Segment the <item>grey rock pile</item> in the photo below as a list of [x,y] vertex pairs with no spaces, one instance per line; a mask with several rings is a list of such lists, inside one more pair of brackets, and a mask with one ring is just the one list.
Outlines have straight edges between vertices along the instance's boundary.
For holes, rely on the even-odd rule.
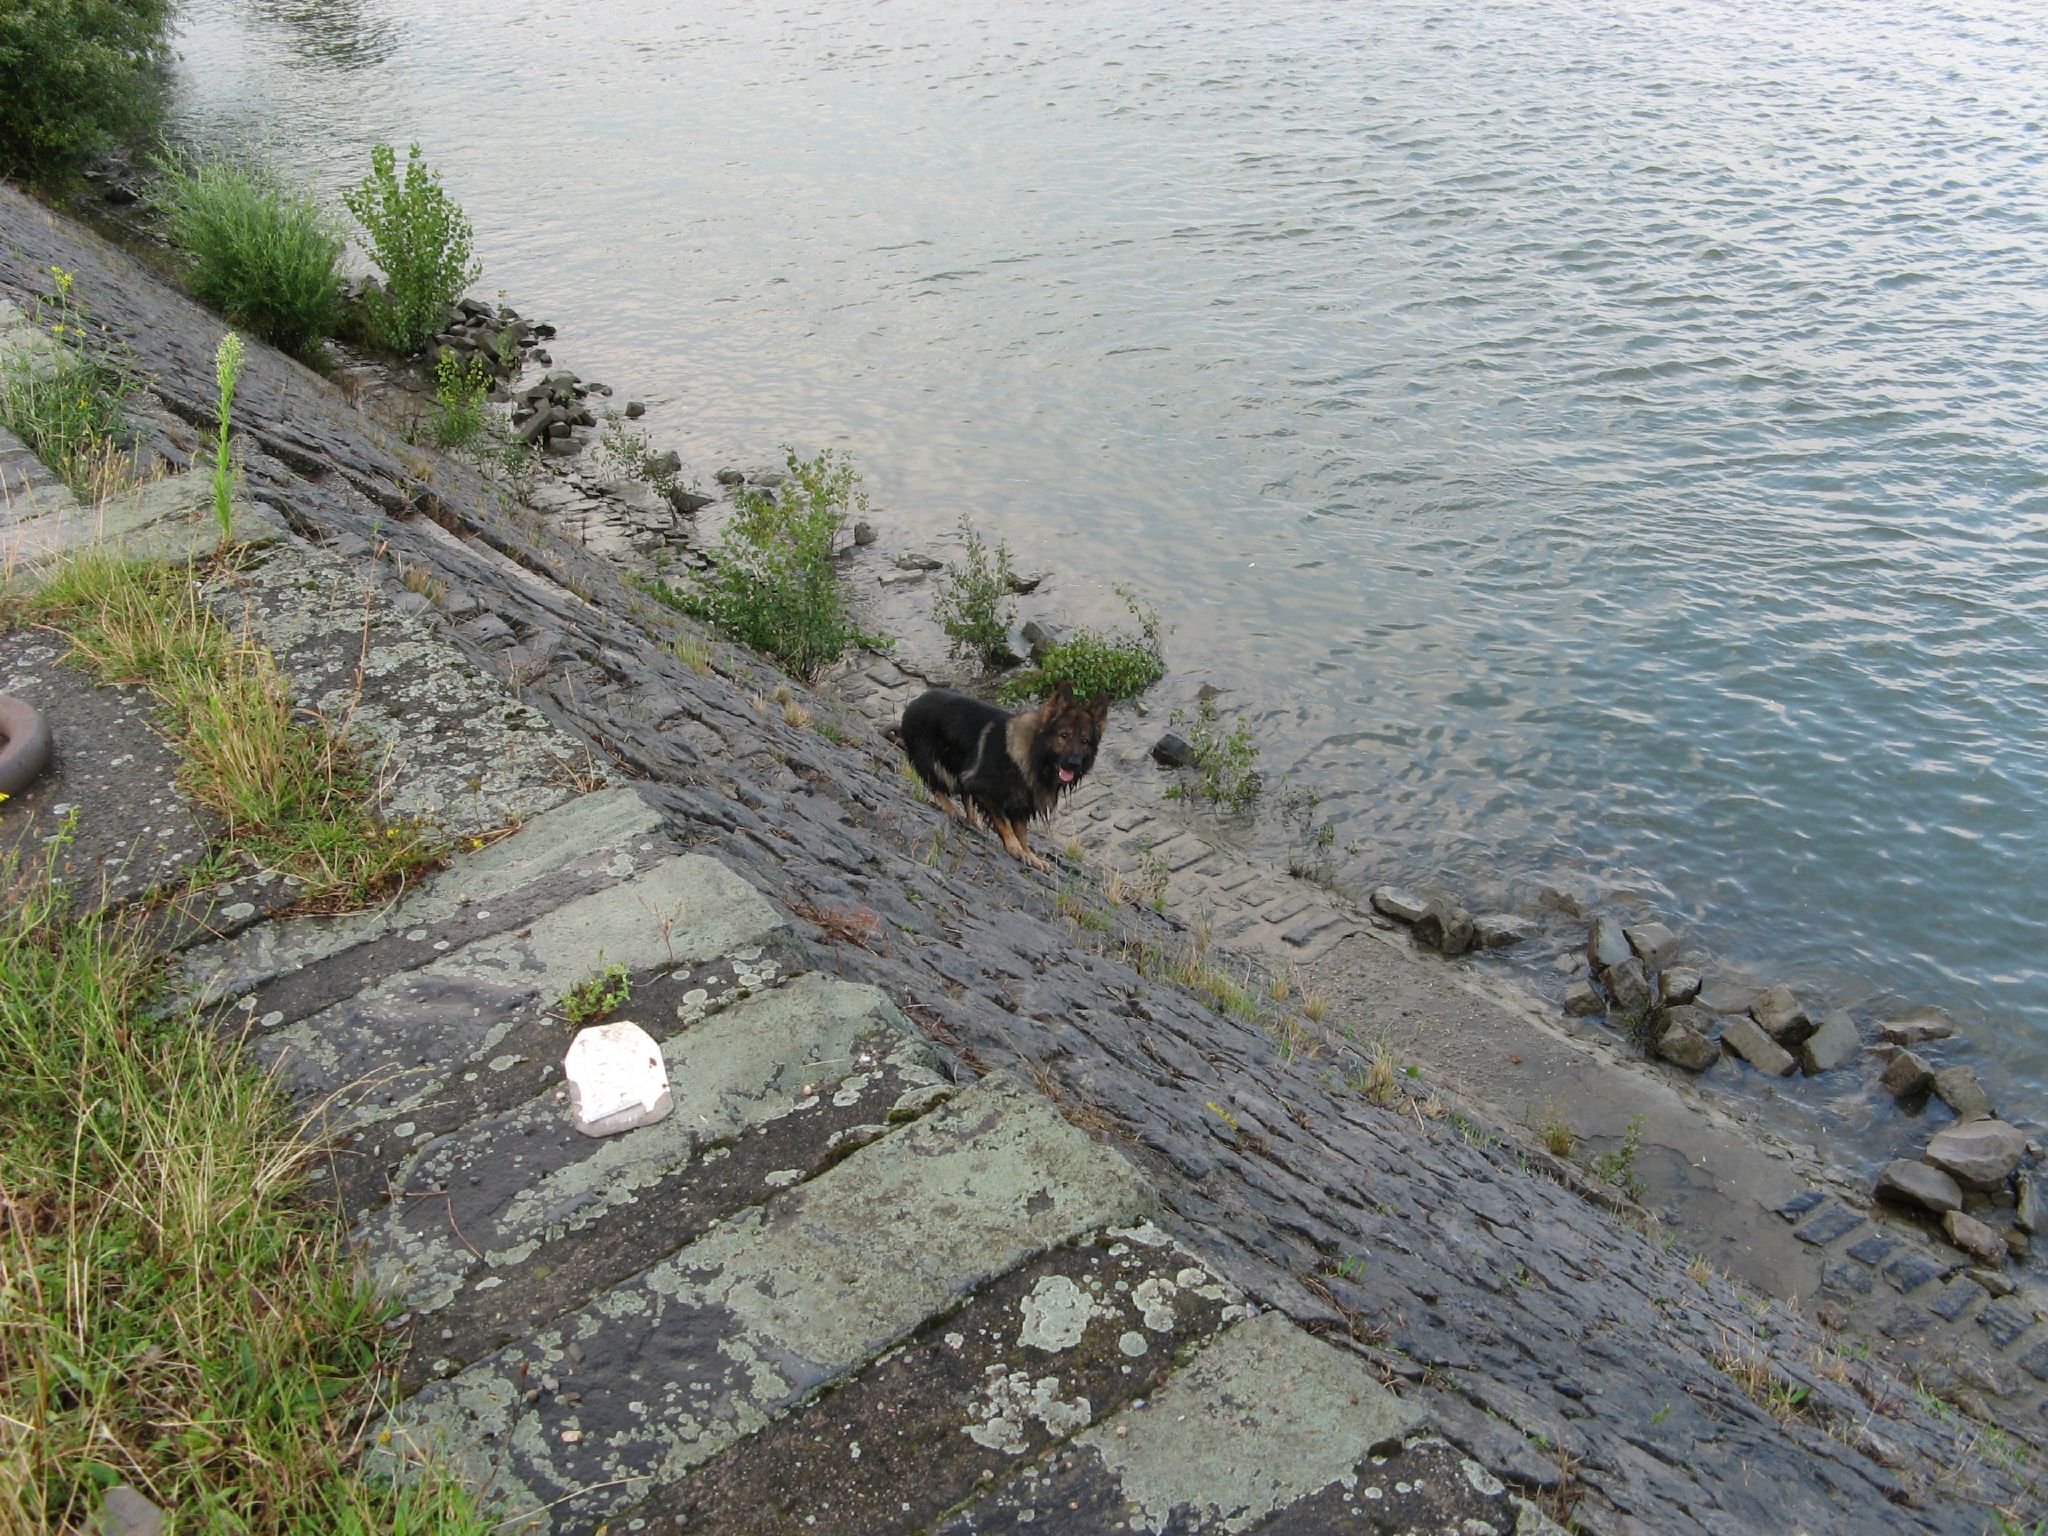
[[609,386],[585,382],[569,369],[553,369],[543,379],[518,391],[513,397],[512,420],[516,439],[526,443],[542,443],[548,453],[564,457],[580,451],[587,443],[589,430],[597,427],[597,419],[586,401],[591,394],[610,395]]
[[1423,898],[1393,885],[1382,885],[1370,892],[1369,903],[1377,913],[1408,926],[1416,943],[1450,957],[1478,949],[1494,949],[1515,946],[1527,937],[1527,928],[1510,913],[1485,913],[1476,917],[1461,905],[1445,897]]
[[481,362],[495,378],[506,379],[516,375],[542,338],[556,334],[553,325],[532,325],[510,306],[498,307],[473,297],[460,300],[429,346],[426,361],[436,367],[444,354]]

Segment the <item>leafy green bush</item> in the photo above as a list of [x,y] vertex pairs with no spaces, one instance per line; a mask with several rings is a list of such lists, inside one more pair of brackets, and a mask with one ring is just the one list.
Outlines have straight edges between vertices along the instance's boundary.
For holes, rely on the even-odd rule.
[[0,421],[82,498],[95,501],[118,477],[119,436],[125,428],[126,404],[138,386],[126,368],[83,349],[94,328],[83,306],[72,297],[73,275],[58,267],[48,269],[58,291],[53,298],[36,301],[31,319],[36,335],[0,354]]
[[471,449],[488,438],[492,421],[486,404],[492,376],[489,368],[481,359],[461,357],[452,351],[443,351],[437,361],[435,403],[431,427],[436,444],[443,449]]
[[1005,614],[1015,575],[1006,545],[999,542],[992,554],[964,514],[959,523],[965,543],[964,563],[949,568],[934,606],[934,614],[950,638],[952,655],[974,657],[985,667],[994,668],[1015,660],[1008,643],[1009,619]]
[[171,240],[190,257],[189,284],[196,298],[284,350],[303,355],[332,333],[341,307],[343,238],[333,217],[310,192],[289,187],[267,168],[220,155],[197,159],[172,158],[160,163],[160,199]]
[[0,162],[0,173],[44,181],[60,178],[114,138],[142,130],[154,120],[160,97],[155,66],[165,54],[171,0],[7,0],[0,4]]
[[830,450],[804,462],[790,449],[786,455],[788,479],[779,497],[744,489],[735,493],[736,511],[721,535],[716,566],[701,590],[679,593],[664,589],[661,595],[680,609],[713,623],[737,639],[775,657],[799,678],[810,679],[854,646],[886,643],[857,629],[838,585],[833,550],[851,508],[864,511],[868,503],[851,460]]
[[442,324],[447,312],[482,272],[472,253],[473,229],[460,207],[442,188],[438,174],[426,168],[419,145],[411,145],[402,180],[398,174],[394,147],[381,144],[374,147],[372,173],[342,198],[363,231],[369,253],[384,274],[384,287],[367,302],[367,318],[375,341],[405,355],[422,351]]
[[1064,680],[1075,697],[1085,699],[1106,692],[1116,701],[1135,697],[1165,675],[1160,615],[1122,586],[1116,592],[1123,599],[1137,627],[1136,632],[1120,630],[1105,633],[1085,629],[1043,653],[1035,667],[1008,680],[998,690],[998,700],[1013,705],[1046,694]]
[[1177,709],[1171,717],[1175,726],[1185,732],[1190,760],[1184,773],[1192,774],[1167,790],[1168,798],[1199,799],[1228,806],[1233,811],[1244,811],[1258,798],[1264,783],[1256,766],[1261,751],[1252,734],[1250,722],[1240,718],[1228,733],[1222,731],[1213,697],[1203,698],[1193,714]]

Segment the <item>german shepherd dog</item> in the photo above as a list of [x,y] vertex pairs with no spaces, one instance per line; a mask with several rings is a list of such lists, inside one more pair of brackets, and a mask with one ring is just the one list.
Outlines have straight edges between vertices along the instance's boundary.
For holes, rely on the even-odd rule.
[[893,737],[905,750],[914,769],[943,811],[973,827],[984,817],[1012,856],[1041,871],[1050,866],[1025,843],[1029,820],[1050,815],[1061,795],[1072,790],[1093,766],[1111,701],[1105,692],[1084,705],[1076,702],[1064,680],[1035,708],[1014,713],[952,690],[932,689],[910,703]]

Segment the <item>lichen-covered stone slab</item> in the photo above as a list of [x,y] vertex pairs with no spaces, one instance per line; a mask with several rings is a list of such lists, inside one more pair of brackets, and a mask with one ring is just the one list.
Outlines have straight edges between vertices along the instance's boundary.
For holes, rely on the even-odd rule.
[[1372,1458],[1396,1450],[1426,1422],[1424,1412],[1387,1392],[1361,1360],[1305,1333],[1277,1313],[1266,1313],[1225,1332],[1141,1407],[1132,1406],[1080,1435],[1053,1461],[1029,1467],[989,1497],[939,1528],[947,1536],[1029,1529],[1066,1532],[1122,1530],[1190,1535],[1254,1530],[1289,1508],[1341,1485],[1337,1498],[1374,1485]]
[[765,947],[784,938],[784,923],[755,890],[709,857],[686,855],[664,860],[636,879],[569,902],[518,931],[480,939],[432,963],[370,987],[357,996],[256,1040],[258,1058],[277,1067],[301,1096],[339,1095],[332,1108],[357,1121],[391,1115],[427,1092],[463,1063],[485,1058],[518,1024],[554,1004],[572,985],[611,964],[636,973]]
[[[257,1016],[279,1010],[274,1027],[355,993],[371,981],[433,961],[479,937],[524,926],[545,911],[629,878],[675,849],[660,835],[660,814],[632,787],[616,787],[576,797],[477,849],[459,848],[448,868],[426,879],[395,904],[344,916],[309,916],[261,925],[232,939],[188,951],[173,968],[179,989],[201,1007],[237,998],[267,984],[287,980],[292,996],[265,996],[254,1010]],[[352,951],[349,964],[323,976],[323,962]]]
[[184,884],[208,849],[208,828],[178,787],[179,754],[159,731],[154,697],[141,688],[99,686],[64,660],[69,643],[47,631],[23,629],[0,635],[0,692],[16,696],[43,714],[52,732],[53,755],[49,768],[0,811],[0,854],[16,853],[29,865],[49,864],[86,910]]
[[581,1529],[647,1492],[635,1479],[674,1477],[757,1429],[816,1389],[867,1362],[960,1298],[1043,1251],[1101,1226],[1131,1223],[1144,1214],[1151,1197],[1130,1165],[1062,1120],[1045,1102],[990,1078],[934,1114],[857,1152],[830,1172],[740,1216],[560,1322],[419,1393],[394,1425],[389,1446],[440,1443],[473,1486],[490,1486],[515,1518],[538,1512],[545,1529]]
[[1181,1357],[1244,1310],[1239,1295],[1156,1228],[1147,1223],[1064,1247],[1004,1277],[839,1388],[742,1441],[629,1513],[640,1536],[671,1536],[714,1531],[723,1536],[774,1536],[797,1530],[816,1536],[870,1536],[879,1531],[918,1530],[974,1493],[1003,1479],[1060,1441],[1154,1391]]
[[[51,564],[88,547],[105,547],[137,560],[182,562],[212,554],[222,542],[208,475],[190,472],[122,488],[89,506],[45,488],[36,492],[24,515],[0,523],[0,573],[47,574]],[[248,545],[268,544],[289,535],[276,515],[250,501],[233,502],[232,523],[235,541]]]
[[[538,1097],[434,1141],[405,1165],[396,1182],[402,1191],[443,1190],[441,1197],[400,1199],[384,1214],[376,1241],[375,1273],[414,1310],[429,1314],[447,1305],[464,1286],[500,1288],[504,1271],[523,1266],[542,1249],[579,1235],[614,1212],[647,1200],[672,1175],[700,1156],[726,1154],[736,1137],[840,1097],[871,1121],[887,1123],[902,1095],[942,1084],[933,1054],[877,989],[809,974],[674,1035],[661,1046],[675,1106],[666,1119],[617,1139],[595,1141],[574,1131],[559,1083]],[[630,1267],[612,1282],[643,1268],[663,1251],[661,1233],[646,1233]],[[670,1249],[690,1235],[663,1200]],[[824,1132],[807,1163],[830,1156]],[[892,1094],[886,1103],[866,1093],[885,1084]],[[763,1199],[779,1185],[763,1183],[750,1196]],[[564,1261],[575,1267],[573,1243]]]
[[586,751],[496,681],[465,663],[453,648],[426,633],[411,616],[378,599],[375,579],[333,555],[295,540],[285,549],[208,583],[206,598],[229,623],[242,625],[276,657],[296,700],[363,745],[375,763],[386,814],[423,818],[452,836],[474,836],[496,830],[517,817],[537,815],[603,778]]

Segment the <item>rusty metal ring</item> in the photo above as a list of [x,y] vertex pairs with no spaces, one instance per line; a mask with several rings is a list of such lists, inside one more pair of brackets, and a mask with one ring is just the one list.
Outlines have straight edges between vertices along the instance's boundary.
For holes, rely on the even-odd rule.
[[18,698],[0,694],[0,795],[16,796],[44,770],[51,756],[52,742],[49,726],[40,713]]

